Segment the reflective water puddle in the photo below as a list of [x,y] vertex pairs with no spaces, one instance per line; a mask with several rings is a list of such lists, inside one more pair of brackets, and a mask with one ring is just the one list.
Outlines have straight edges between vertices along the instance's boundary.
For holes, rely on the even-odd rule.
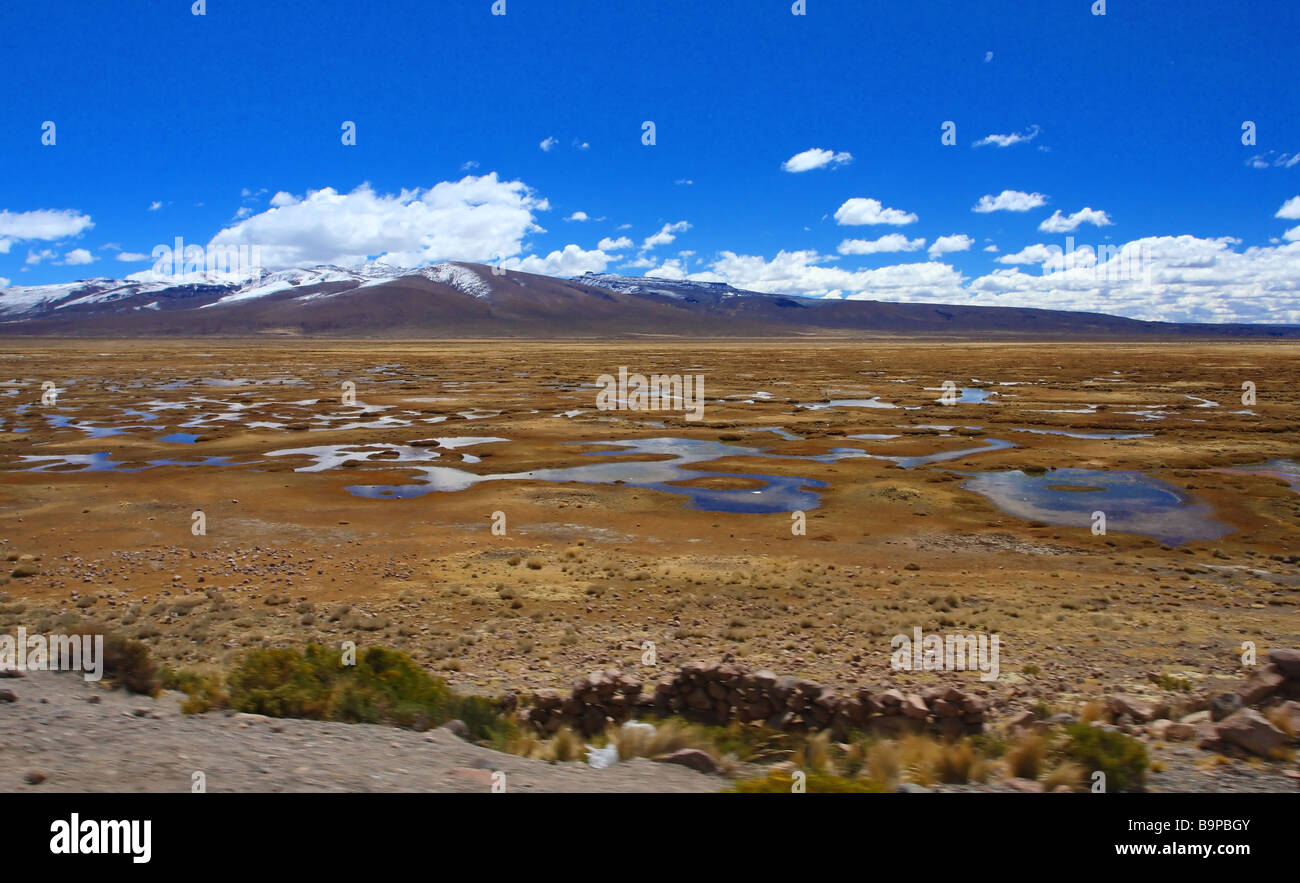
[[974,474],[963,484],[964,488],[983,495],[1005,512],[1021,519],[1069,527],[1092,528],[1094,512],[1105,512],[1107,530],[1150,536],[1168,545],[1178,545],[1190,541],[1215,539],[1235,530],[1214,519],[1212,507],[1196,501],[1179,489],[1143,473],[1130,471],[1060,468],[1032,475],[1019,471]]
[[[772,513],[817,508],[820,496],[811,489],[827,487],[826,483],[805,477],[747,473],[733,473],[687,469],[682,467],[727,456],[764,456],[762,450],[708,441],[677,438],[646,439],[572,443],[609,445],[616,450],[584,452],[583,456],[613,458],[610,462],[510,473],[480,475],[453,467],[428,466],[415,469],[419,475],[414,485],[354,485],[347,488],[350,493],[368,498],[414,498],[433,492],[462,491],[484,481],[540,481],[556,483],[615,484],[685,496],[690,508],[714,512],[741,513]],[[754,485],[739,487],[710,487],[689,483],[724,480]],[[633,461],[622,458],[647,455],[665,456],[671,459],[651,461]]]

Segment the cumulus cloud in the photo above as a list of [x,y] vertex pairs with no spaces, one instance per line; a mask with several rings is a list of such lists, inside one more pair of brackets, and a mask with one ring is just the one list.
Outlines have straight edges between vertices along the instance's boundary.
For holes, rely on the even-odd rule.
[[151,256],[143,253],[125,252],[120,252],[115,257],[116,260],[123,262],[138,262],[150,260]]
[[441,260],[486,261],[519,255],[523,236],[543,230],[535,221],[535,212],[549,210],[549,205],[521,181],[502,181],[494,173],[388,194],[378,194],[366,183],[345,194],[329,188],[309,192],[302,200],[282,192],[272,198],[272,208],[220,231],[209,243],[216,246],[259,245],[262,264],[269,267],[311,266],[321,264],[351,265],[375,259],[407,268]]
[[875,199],[858,197],[846,200],[836,212],[834,217],[839,225],[883,225],[900,226],[909,224],[918,220],[918,215],[901,210],[892,208],[884,208],[881,202]]
[[740,255],[725,250],[710,267],[711,273],[690,274],[689,279],[704,281],[725,281],[738,288],[769,293],[801,294],[818,297],[878,297],[882,299],[905,300],[925,291],[939,298],[962,298],[961,275],[948,265],[931,262],[903,264],[873,269],[850,271],[832,266],[821,266],[833,259],[811,250],[780,252],[770,260],[755,255]]
[[930,257],[934,258],[947,253],[966,251],[970,249],[974,242],[972,238],[964,234],[956,234],[937,238],[929,248],[928,253]]
[[1040,132],[1039,126],[1033,125],[1023,133],[999,134],[991,134],[975,142],[973,146],[978,147],[992,145],[1002,148],[1008,147],[1019,143],[1033,141]]
[[724,251],[704,272],[690,273],[686,278],[702,281],[724,281],[740,289],[821,297],[910,302],[1029,307],[1108,313],[1146,320],[1178,322],[1263,322],[1300,324],[1300,294],[1294,282],[1300,275],[1300,242],[1239,250],[1240,241],[1232,238],[1205,239],[1186,235],[1150,237],[1094,250],[1085,246],[1069,254],[1051,246],[1033,245],[1013,257],[1044,264],[1042,273],[1029,273],[1018,267],[999,269],[969,281],[949,264],[933,261],[850,271],[830,265],[834,258],[811,251],[781,251],[772,259]]
[[837,249],[838,253],[842,255],[911,252],[919,250],[924,247],[926,242],[925,238],[908,239],[904,234],[894,233],[882,236],[874,240],[854,239],[847,239],[841,242]]
[[1003,255],[996,259],[1001,264],[1040,264],[1046,261],[1055,254],[1061,254],[1061,249],[1056,246],[1049,246],[1042,244],[1035,244],[1026,247],[1019,252]]
[[11,283],[9,279],[4,277],[0,277],[0,288],[6,287]]
[[666,260],[658,267],[644,271],[644,276],[674,280],[679,280],[687,278],[687,271],[682,260],[674,258]]
[[153,201],[150,205],[148,210],[152,212],[160,210],[163,206],[163,203],[160,201]]
[[52,249],[44,249],[36,251],[29,249],[28,253],[25,260],[25,265],[34,266],[46,261],[52,261],[57,257],[57,253]]
[[1285,202],[1275,215],[1274,217],[1281,219],[1295,220],[1300,219],[1300,196],[1296,196]]
[[70,266],[83,265],[93,263],[95,258],[88,249],[78,248],[69,251],[65,253],[63,263]]
[[691,225],[685,221],[664,224],[660,231],[646,238],[640,247],[644,250],[650,250],[658,246],[672,243],[676,238],[676,234],[688,231]]
[[612,257],[601,250],[586,251],[575,244],[568,244],[561,250],[552,251],[544,257],[532,255],[521,258],[509,258],[500,262],[500,266],[505,269],[552,276],[570,277],[589,272],[599,273],[604,271]]
[[573,221],[580,222],[589,220],[589,216],[583,211],[574,211],[570,216],[565,218],[566,221]]
[[1044,205],[1049,197],[1037,192],[1031,193],[1015,190],[1005,190],[996,196],[985,194],[971,210],[977,213],[988,213],[1000,211],[1024,212]]
[[1088,223],[1101,227],[1113,224],[1105,211],[1086,207],[1067,216],[1063,215],[1060,210],[1056,210],[1052,216],[1042,222],[1038,229],[1043,232],[1056,233],[1074,232],[1081,224]]
[[632,248],[634,244],[630,238],[623,236],[616,239],[608,237],[602,238],[598,244],[598,249],[607,252],[615,251]]
[[831,150],[818,148],[811,148],[793,156],[782,164],[782,169],[791,173],[798,173],[825,167],[843,165],[852,161],[852,155],[847,152],[836,152]]
[[54,241],[76,236],[94,226],[91,217],[70,209],[58,210],[43,209],[23,212],[0,211],[0,253],[8,254],[13,244],[28,241]]
[[539,147],[545,152],[551,152],[558,143],[558,139],[552,136],[549,136],[539,143]]

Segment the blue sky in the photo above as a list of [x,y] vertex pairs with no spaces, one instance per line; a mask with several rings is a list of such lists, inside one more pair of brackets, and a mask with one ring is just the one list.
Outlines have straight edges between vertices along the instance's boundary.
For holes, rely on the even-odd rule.
[[[1157,320],[1300,322],[1300,4],[1107,0],[1105,16],[1092,14],[1092,0],[885,3],[856,0],[806,0],[806,15],[793,15],[790,0],[506,0],[506,15],[492,15],[493,0],[435,0],[362,5],[334,0],[206,0],[206,15],[192,15],[191,2],[7,0],[0,9],[0,55],[6,59],[5,112],[0,119],[0,283],[21,286],[152,272],[154,247],[174,242],[257,245],[266,268],[379,258],[408,267],[443,259],[473,260],[568,277],[587,270],[721,280],[750,289],[820,296],[1087,309]],[[356,145],[341,144],[343,121],[356,124]],[[956,145],[940,142],[946,121],[955,123]],[[1245,121],[1254,122],[1256,144],[1242,144]],[[655,144],[643,144],[643,122],[655,123]],[[45,121],[54,122],[54,145],[41,144]]]

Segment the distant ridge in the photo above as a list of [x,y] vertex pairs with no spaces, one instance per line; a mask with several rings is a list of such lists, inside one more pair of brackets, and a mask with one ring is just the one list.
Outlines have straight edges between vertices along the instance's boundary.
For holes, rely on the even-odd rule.
[[880,334],[966,338],[1300,338],[1300,326],[1187,324],[1148,322],[1101,314],[1029,308],[916,304],[863,300],[820,299],[745,291],[720,283],[590,273],[570,279],[495,269],[479,263],[444,262],[411,270],[373,263],[352,267],[325,266],[255,273],[243,279],[197,274],[174,281],[138,281],[95,278],[72,283],[0,289],[0,334],[92,337],[312,335],[346,337],[566,338],[863,336]]

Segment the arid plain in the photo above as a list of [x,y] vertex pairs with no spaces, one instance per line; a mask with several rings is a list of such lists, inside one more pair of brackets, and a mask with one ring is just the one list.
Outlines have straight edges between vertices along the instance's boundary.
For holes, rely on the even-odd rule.
[[[351,640],[400,648],[465,691],[493,694],[566,686],[594,668],[641,669],[647,641],[664,671],[693,660],[728,660],[842,686],[923,683],[932,675],[890,670],[891,636],[914,630],[999,634],[1002,689],[1072,700],[1166,675],[1204,689],[1239,676],[1243,641],[1265,648],[1300,644],[1300,500],[1296,488],[1300,345],[1275,343],[978,343],[870,341],[620,343],[271,341],[243,345],[214,341],[7,341],[0,349],[3,543],[15,574],[1,590],[0,627],[54,628],[89,619],[141,639],[172,665],[220,668],[244,648]],[[633,372],[703,375],[706,405],[698,423],[677,411],[597,410],[595,380],[623,366]],[[957,404],[942,403],[945,380],[958,391]]]

